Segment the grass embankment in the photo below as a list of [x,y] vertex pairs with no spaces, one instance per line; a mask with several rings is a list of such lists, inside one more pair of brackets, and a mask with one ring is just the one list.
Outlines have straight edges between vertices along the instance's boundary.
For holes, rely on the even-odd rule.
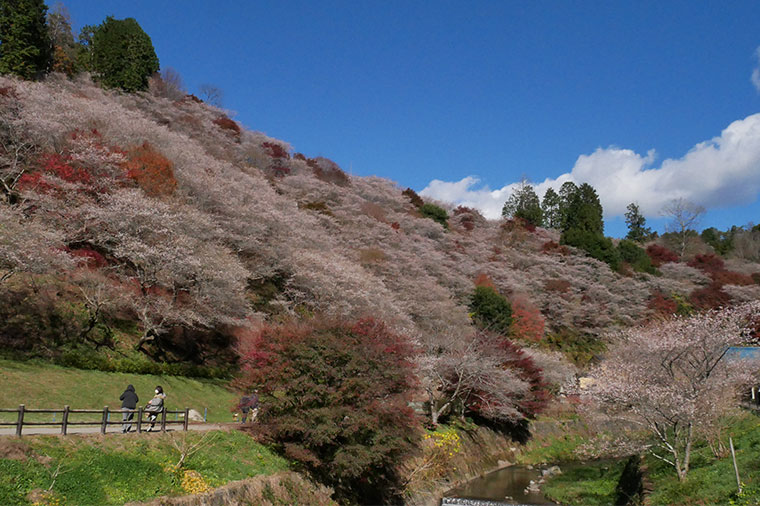
[[[697,441],[693,449],[690,470],[684,483],[678,481],[674,468],[648,454],[645,461],[648,470],[647,477],[653,489],[649,497],[649,504],[658,505],[679,504],[684,505],[725,504],[760,505],[760,418],[749,413],[729,420],[725,434],[733,437],[740,477],[744,485],[742,494],[738,495],[735,473],[731,457],[715,458],[705,441]],[[562,504],[581,505],[612,504],[615,499],[615,489],[625,464],[624,459],[617,462],[589,462],[579,467],[569,466],[563,469],[563,474],[552,478],[543,487],[544,495]],[[566,434],[528,443],[519,460],[526,463],[557,463],[578,460],[578,449],[590,440],[579,434]]]
[[[118,437],[88,436],[34,436],[21,439],[5,438],[0,441],[0,504],[7,505],[35,503],[41,505],[92,505],[123,504],[130,501],[142,501],[165,495],[178,495],[203,492],[208,488],[258,475],[268,475],[288,469],[287,460],[277,456],[245,434],[237,431],[213,431],[205,433],[183,433],[144,435],[129,435]],[[201,441],[201,447],[186,459],[181,469],[177,467],[180,457],[180,448],[190,448]]]
[[[172,376],[145,375],[74,369],[38,362],[19,362],[0,359],[0,408],[15,408],[24,403],[27,408],[46,409],[61,409],[65,404],[75,409],[102,409],[105,405],[117,411],[121,405],[119,397],[128,384],[133,384],[140,399],[140,405],[144,405],[152,398],[155,385],[161,385],[167,395],[166,406],[169,410],[192,408],[203,414],[208,408],[208,422],[228,422],[233,420],[230,410],[240,396],[228,388],[225,381],[197,379]],[[52,415],[29,414],[27,420],[51,419]],[[14,414],[0,413],[3,421],[15,421]],[[78,415],[87,416],[91,420],[93,415]]]

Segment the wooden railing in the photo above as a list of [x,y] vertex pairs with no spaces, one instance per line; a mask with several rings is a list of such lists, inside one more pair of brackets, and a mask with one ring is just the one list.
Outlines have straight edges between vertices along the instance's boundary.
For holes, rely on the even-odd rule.
[[[132,410],[122,409],[111,410],[107,405],[102,410],[86,409],[72,409],[67,405],[60,409],[28,409],[23,404],[15,409],[0,409],[0,413],[17,413],[17,420],[13,422],[0,422],[0,426],[16,426],[15,435],[21,437],[24,426],[61,426],[61,435],[67,435],[69,426],[100,426],[100,433],[105,434],[109,425],[135,425],[138,433],[143,432],[143,425],[148,424],[160,425],[160,432],[166,432],[166,425],[182,425],[182,430],[187,431],[189,420],[189,407],[182,410],[162,410],[154,422],[144,421],[142,416],[146,412],[141,408]],[[56,414],[61,414],[61,421],[33,421],[25,420],[25,415],[32,414],[52,414],[54,419]],[[71,414],[100,414],[99,420],[91,421],[73,421],[69,419]],[[120,420],[110,420],[110,414],[119,415],[125,413],[136,413],[136,419],[126,421]],[[184,415],[182,420],[167,420],[167,414]]]

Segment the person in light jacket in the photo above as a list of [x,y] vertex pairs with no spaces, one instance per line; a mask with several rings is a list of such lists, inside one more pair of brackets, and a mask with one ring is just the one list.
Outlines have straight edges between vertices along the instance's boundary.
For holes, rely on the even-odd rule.
[[158,416],[164,409],[164,402],[166,397],[161,386],[157,386],[155,390],[155,394],[145,407],[144,410],[148,416],[148,421],[151,422],[148,432],[152,431],[155,425],[156,420]]
[[135,410],[139,399],[132,384],[129,384],[124,392],[120,395],[123,422],[122,429],[122,433],[126,433],[131,431],[132,425],[129,421],[133,419]]

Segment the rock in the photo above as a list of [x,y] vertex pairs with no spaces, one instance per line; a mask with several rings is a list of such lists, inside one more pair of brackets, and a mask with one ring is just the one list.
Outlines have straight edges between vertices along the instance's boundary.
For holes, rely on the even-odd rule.
[[193,409],[190,409],[188,415],[189,420],[199,422],[203,422],[204,420],[203,416],[197,411]]
[[510,466],[512,464],[508,461],[504,460],[498,460],[497,462],[497,466],[500,468],[502,468]]
[[555,465],[556,466],[552,466],[547,469],[542,470],[542,477],[550,477],[555,475],[562,474],[560,467]]

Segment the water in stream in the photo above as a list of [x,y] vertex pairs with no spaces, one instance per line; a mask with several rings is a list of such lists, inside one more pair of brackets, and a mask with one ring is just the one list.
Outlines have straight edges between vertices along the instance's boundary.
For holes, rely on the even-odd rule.
[[463,504],[458,501],[447,502],[445,498],[458,498],[475,499],[483,501],[492,501],[503,504],[542,505],[555,504],[538,492],[525,492],[531,480],[538,481],[541,477],[541,470],[515,465],[492,472],[449,491],[444,496],[443,504]]

